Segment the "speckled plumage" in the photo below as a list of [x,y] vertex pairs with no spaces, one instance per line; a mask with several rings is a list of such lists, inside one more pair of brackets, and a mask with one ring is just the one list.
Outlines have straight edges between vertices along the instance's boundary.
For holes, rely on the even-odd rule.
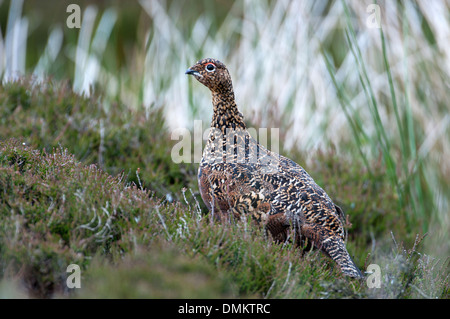
[[209,88],[212,92],[213,114],[209,138],[204,150],[198,173],[199,188],[203,200],[210,211],[220,217],[232,215],[238,218],[250,216],[270,233],[275,241],[286,241],[293,230],[297,241],[302,243],[305,239],[321,250],[338,264],[344,274],[353,277],[363,276],[350,257],[345,247],[344,213],[314,181],[302,167],[291,160],[268,150],[257,142],[247,131],[243,118],[236,105],[231,78],[226,66],[216,59],[202,59],[187,70],[186,74],[194,75],[197,80]]

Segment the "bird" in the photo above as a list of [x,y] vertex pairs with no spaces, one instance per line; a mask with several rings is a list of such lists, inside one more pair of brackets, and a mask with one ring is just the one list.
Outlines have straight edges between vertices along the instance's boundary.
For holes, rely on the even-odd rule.
[[267,149],[249,134],[243,116],[236,103],[231,76],[225,64],[214,58],[208,58],[200,60],[186,70],[185,74],[191,75],[211,91],[213,108],[213,114],[208,139],[204,148],[198,171],[199,193],[209,212],[221,219],[235,218],[239,219],[250,218],[258,225],[264,228],[274,241],[281,242],[294,239],[298,243],[307,243],[320,250],[337,264],[343,274],[355,278],[363,278],[362,273],[353,261],[346,248],[345,214],[339,206],[335,205],[327,194],[301,166],[290,159]]

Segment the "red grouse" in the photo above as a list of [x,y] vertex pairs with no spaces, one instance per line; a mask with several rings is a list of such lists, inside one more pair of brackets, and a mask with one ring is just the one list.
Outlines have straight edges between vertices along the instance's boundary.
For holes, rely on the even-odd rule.
[[226,66],[216,59],[207,58],[199,61],[186,71],[212,91],[213,115],[210,133],[199,168],[198,178],[201,197],[210,211],[220,217],[233,215],[238,218],[249,216],[266,229],[276,241],[286,241],[293,234],[298,243],[308,241],[334,260],[344,274],[352,277],[361,278],[362,274],[351,258],[345,247],[344,212],[336,206],[325,192],[300,165],[285,157],[270,151],[258,143],[247,131],[243,118],[236,105],[231,78]]

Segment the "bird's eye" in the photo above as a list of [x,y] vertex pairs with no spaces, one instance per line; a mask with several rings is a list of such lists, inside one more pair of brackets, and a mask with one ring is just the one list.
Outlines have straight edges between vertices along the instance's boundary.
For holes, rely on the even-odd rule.
[[205,71],[212,72],[215,70],[215,65],[212,63],[208,63],[205,68],[207,70]]

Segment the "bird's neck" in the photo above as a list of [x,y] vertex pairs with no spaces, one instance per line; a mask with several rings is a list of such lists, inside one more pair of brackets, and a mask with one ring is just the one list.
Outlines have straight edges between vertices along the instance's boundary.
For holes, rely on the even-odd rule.
[[225,135],[226,129],[247,129],[243,120],[243,115],[239,111],[235,102],[234,93],[232,89],[229,90],[220,92],[212,92],[213,112],[213,116],[211,126],[221,130]]

